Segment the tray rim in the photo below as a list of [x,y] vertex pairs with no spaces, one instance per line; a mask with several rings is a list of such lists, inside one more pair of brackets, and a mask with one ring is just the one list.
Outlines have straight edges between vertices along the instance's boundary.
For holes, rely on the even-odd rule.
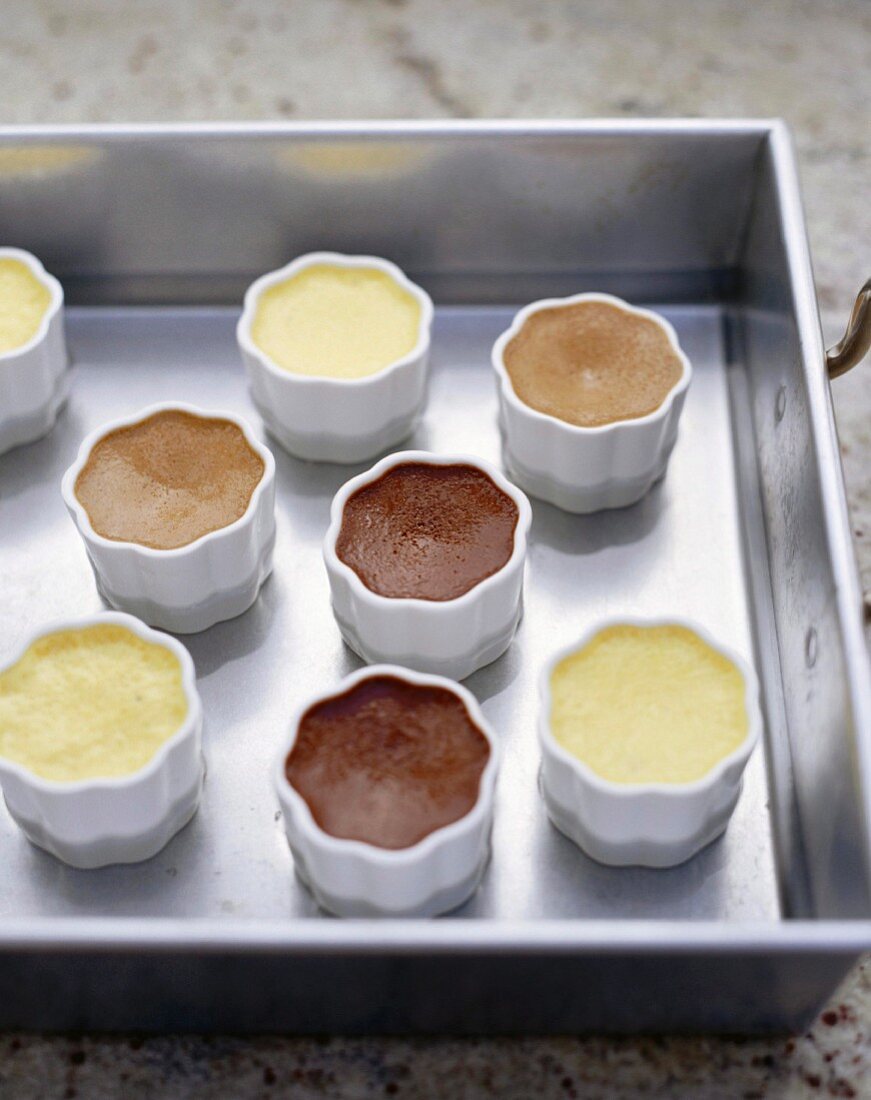
[[[133,949],[150,952],[418,955],[422,954],[575,954],[585,950],[617,954],[775,954],[804,953],[854,956],[871,948],[871,916],[867,919],[782,920],[767,922],[637,920],[562,920],[513,921],[442,918],[436,921],[340,921],[324,918],[273,920],[230,920],[226,918],[74,917],[17,918],[0,922],[0,954],[17,951],[122,952]],[[0,141],[61,141],[88,137],[114,143],[150,138],[188,141],[203,137],[255,140],[263,137],[376,139],[387,136],[426,140],[609,135],[661,136],[754,136],[770,147],[793,306],[809,401],[811,433],[821,485],[827,544],[838,582],[835,594],[844,645],[847,678],[857,720],[856,749],[862,789],[871,791],[871,686],[861,612],[862,602],[828,379],[824,369],[825,353],[792,137],[783,119],[710,119],[348,120],[297,122],[104,123],[0,125]]]
[[319,916],[302,919],[158,918],[54,917],[4,921],[0,935],[0,954],[13,951],[123,952],[130,949],[162,954],[177,952],[208,954],[319,954],[414,955],[425,954],[524,955],[576,955],[583,952],[623,954],[644,953],[671,955],[716,954],[795,954],[856,955],[871,949],[871,920],[795,920],[739,922],[648,919],[605,920],[563,919],[529,921],[475,920],[446,917],[431,919],[344,919]]
[[690,118],[676,117],[660,119],[601,118],[579,119],[374,119],[370,120],[350,119],[297,121],[197,122],[171,122],[0,124],[0,139],[61,139],[93,137],[111,141],[147,137],[187,139],[198,136],[255,139],[265,137],[369,137],[396,136],[418,138],[530,136],[640,133],[659,136],[667,134],[735,134],[764,138],[777,132],[784,133],[789,146],[789,129],[784,120],[776,117],[732,118]]

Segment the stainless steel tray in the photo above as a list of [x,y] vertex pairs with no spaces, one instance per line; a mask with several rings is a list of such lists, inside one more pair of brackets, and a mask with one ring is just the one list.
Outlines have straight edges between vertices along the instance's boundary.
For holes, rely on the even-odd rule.
[[[320,915],[293,872],[267,771],[295,702],[358,665],[333,624],[320,548],[333,492],[359,468],[302,464],[275,448],[279,494],[275,575],[244,617],[189,639],[206,713],[207,786],[200,814],[161,854],[145,865],[76,873],[28,845],[5,814],[0,816],[0,1019],[2,1026],[459,1031],[704,1028],[743,1030],[800,1026],[871,939],[869,688],[861,619],[813,288],[788,138],[778,123],[290,126],[0,131],[0,147],[36,147],[0,180],[0,240],[36,251],[68,288],[68,335],[77,373],[69,406],[48,439],[0,459],[0,652],[10,650],[35,623],[100,608],[86,556],[60,501],[59,482],[83,435],[105,420],[168,397],[237,410],[255,422],[233,336],[242,291],[249,278],[312,246],[389,254],[437,297],[432,386],[426,418],[409,445],[500,458],[489,348],[519,303],[545,293],[605,288],[664,309],[696,369],[668,478],[637,507],[577,518],[535,501],[525,618],[510,653],[467,681],[505,743],[491,865],[480,893],[453,917],[429,922],[343,922]],[[601,615],[617,612],[689,614],[758,664],[768,727],[726,836],[683,867],[667,871],[605,869],[588,860],[548,825],[537,789],[535,678],[545,657]]]

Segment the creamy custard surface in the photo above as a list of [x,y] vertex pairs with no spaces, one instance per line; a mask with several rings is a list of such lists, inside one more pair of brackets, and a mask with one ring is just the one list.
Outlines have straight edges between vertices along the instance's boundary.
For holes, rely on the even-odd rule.
[[43,282],[35,276],[26,263],[12,257],[0,257],[0,354],[8,353],[22,347],[34,338],[51,303],[51,294]]
[[55,632],[36,640],[14,666],[0,673],[0,755],[46,780],[65,782],[124,776],[140,771],[180,728],[189,712],[183,685],[181,664],[174,653],[162,645],[146,641],[125,627],[113,624],[100,624]]
[[590,428],[649,415],[658,409],[683,375],[683,365],[665,330],[654,320],[611,303],[588,300],[541,309],[531,313],[503,351],[504,364],[518,398],[532,408],[579,427]]
[[464,463],[446,465],[408,462],[399,464],[356,491],[345,504],[335,551],[340,560],[354,570],[368,589],[387,598],[443,601],[456,599],[504,567],[512,557],[519,512],[517,505],[484,471]]
[[405,849],[470,812],[478,800],[481,777],[491,754],[487,739],[472,719],[462,699],[443,687],[414,684],[386,674],[365,679],[341,694],[312,705],[301,718],[297,738],[284,766],[288,781],[306,801],[318,826],[335,837],[362,841],[386,849]]
[[552,671],[550,730],[559,744],[603,778],[615,783],[687,783],[701,778],[741,744],[748,732],[744,677],[735,664],[687,628],[674,625],[641,627],[621,624],[601,631],[586,646],[562,659]]
[[134,424],[113,430],[96,442],[75,483],[75,496],[85,509],[95,532],[108,540],[128,541],[159,550],[176,549],[237,521],[247,512],[254,491],[263,478],[265,463],[247,441],[240,425],[219,417],[197,416],[178,409],[164,409]]
[[422,307],[416,298],[387,273],[372,267],[349,268],[321,262],[307,267],[291,277],[264,290],[259,296],[251,330],[252,341],[277,365],[290,373],[353,380],[377,373],[411,352],[418,341]]

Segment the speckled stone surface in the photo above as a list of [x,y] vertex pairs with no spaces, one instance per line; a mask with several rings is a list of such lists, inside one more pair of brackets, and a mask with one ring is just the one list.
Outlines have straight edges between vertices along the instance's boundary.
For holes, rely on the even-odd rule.
[[[643,0],[330,0],[237,4],[215,0],[140,0],[136,3],[4,0],[0,22],[0,99],[3,122],[389,117],[782,116],[792,125],[799,153],[820,302],[828,340],[837,339],[858,288],[871,269],[871,210],[867,203],[871,129],[871,5],[865,0],[786,2]],[[275,1097],[602,1097],[721,1098],[871,1096],[871,965],[857,968],[806,1036],[776,1040],[695,1039],[353,1040],[151,1038],[147,1039],[0,1036],[0,1098]],[[833,387],[866,604],[871,583],[871,361]]]

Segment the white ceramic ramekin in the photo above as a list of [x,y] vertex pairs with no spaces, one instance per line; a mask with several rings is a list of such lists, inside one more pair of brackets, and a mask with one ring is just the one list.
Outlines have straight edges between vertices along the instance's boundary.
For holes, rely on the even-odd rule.
[[[163,402],[101,426],[82,441],[76,460],[63,476],[62,491],[65,504],[85,544],[101,596],[114,607],[130,613],[159,628],[178,633],[194,633],[243,613],[252,605],[270,573],[275,536],[274,495],[274,459],[270,451],[256,439],[248,422],[223,410],[208,411],[178,402]],[[75,482],[96,443],[115,429],[138,423],[164,410],[177,410],[197,417],[227,420],[239,427],[264,464],[264,475],[254,490],[246,512],[234,523],[209,533],[184,546],[172,549],[155,549],[132,542],[109,540],[94,531],[86,510],[75,495]]]
[[[619,298],[599,293],[582,293],[568,298],[537,300],[518,312],[509,329],[500,335],[492,349],[492,364],[497,376],[505,465],[511,477],[530,494],[570,512],[583,513],[627,506],[640,500],[664,473],[677,436],[678,423],[691,377],[691,365],[679,345],[675,331],[669,322],[654,312],[633,307]],[[643,417],[618,421],[597,427],[580,427],[530,407],[517,396],[503,360],[505,347],[534,312],[581,302],[601,302],[611,304],[629,313],[652,320],[663,330],[682,364],[682,375],[656,410]]]
[[193,817],[200,799],[204,775],[202,751],[202,709],[196,686],[194,665],[187,650],[173,638],[154,631],[135,618],[113,611],[83,618],[55,623],[37,630],[1,668],[1,672],[15,664],[36,640],[57,632],[96,625],[114,624],[125,628],[146,641],[166,647],[178,658],[182,669],[182,683],[188,703],[187,717],[176,733],[162,745],[144,768],[121,777],[62,782],[43,779],[24,767],[0,756],[0,785],[9,812],[31,842],[75,868],[89,869],[115,863],[136,863],[155,855]]
[[[421,451],[404,451],[387,456],[368,471],[348,481],[333,498],[330,523],[324,542],[324,558],[330,583],[334,615],[345,641],[364,661],[393,663],[460,681],[501,656],[510,645],[522,615],[522,591],[527,538],[532,516],[529,500],[496,469],[480,459],[465,455],[438,455]],[[424,463],[439,466],[464,464],[482,471],[515,502],[518,512],[512,554],[505,566],[457,598],[443,601],[386,597],[369,590],[356,572],[338,557],[336,549],[345,503],[359,488],[376,481],[389,470],[404,463]]]
[[[597,862],[618,866],[668,867],[683,863],[724,832],[740,794],[743,770],[759,738],[762,725],[757,678],[747,662],[712,638],[709,633],[694,623],[676,618],[649,620],[616,617],[596,624],[575,643],[556,654],[547,664],[541,675],[538,733],[542,756],[540,786],[550,820],[561,831]],[[601,777],[557,742],[550,729],[551,675],[561,660],[587,646],[601,630],[620,625],[645,627],[669,625],[687,627],[736,666],[744,680],[748,731],[742,743],[699,780],[687,783],[618,784]]]
[[[397,265],[378,257],[315,251],[299,257],[285,267],[259,277],[246,291],[243,312],[237,327],[237,338],[249,381],[252,398],[270,433],[293,455],[307,460],[352,463],[368,460],[400,442],[412,433],[425,404],[433,304],[426,292],[409,280]],[[347,268],[369,267],[384,272],[416,298],[421,309],[418,341],[411,352],[378,372],[357,380],[295,374],[276,365],[251,339],[251,327],[261,292],[315,264],[330,264]]]
[[[498,743],[474,697],[463,687],[445,678],[421,674],[391,665],[379,665],[357,671],[341,681],[335,688],[311,698],[294,714],[290,736],[276,762],[275,781],[288,840],[299,877],[309,887],[321,907],[340,916],[432,917],[455,908],[468,899],[478,886],[489,859],[495,785],[499,759]],[[312,706],[345,693],[360,682],[378,676],[390,676],[416,685],[443,688],[459,697],[490,746],[490,756],[481,776],[478,799],[465,816],[432,832],[410,848],[389,850],[361,841],[337,838],[323,831],[314,820],[306,800],[290,785],[285,773],[285,762],[295,742],[302,717]]]
[[34,441],[45,435],[53,426],[68,393],[68,360],[63,327],[63,290],[58,280],[47,272],[40,261],[30,253],[17,248],[3,247],[0,251],[0,259],[16,259],[25,264],[36,278],[50,292],[50,301],[35,336],[24,345],[0,354],[0,454],[16,446]]

